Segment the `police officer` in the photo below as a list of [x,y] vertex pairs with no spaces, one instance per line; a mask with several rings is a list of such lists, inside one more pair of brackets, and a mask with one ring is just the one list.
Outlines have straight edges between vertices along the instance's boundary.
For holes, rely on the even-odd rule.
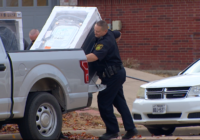
[[86,56],[88,62],[93,62],[93,66],[94,66],[100,79],[101,79],[101,83],[108,87],[104,90],[99,92],[98,97],[98,105],[101,116],[106,126],[106,133],[99,137],[100,140],[104,140],[113,138],[117,138],[118,136],[119,129],[117,120],[113,112],[113,104],[117,109],[122,117],[124,126],[127,133],[121,138],[125,139],[129,139],[138,133],[137,132],[131,114],[125,100],[123,92],[123,86],[122,86],[126,79],[126,73],[121,60],[117,44],[115,39],[120,39],[121,35],[119,31],[112,31],[108,30],[108,26],[105,21],[101,20],[96,23],[94,27],[94,31],[96,39],[95,45],[91,53]]

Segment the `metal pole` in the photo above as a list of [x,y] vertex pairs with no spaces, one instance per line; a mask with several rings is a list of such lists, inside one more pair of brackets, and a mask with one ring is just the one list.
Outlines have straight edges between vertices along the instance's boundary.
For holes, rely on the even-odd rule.
[[137,80],[149,83],[150,82],[142,79],[139,79],[134,77],[128,76],[126,76],[126,77]]

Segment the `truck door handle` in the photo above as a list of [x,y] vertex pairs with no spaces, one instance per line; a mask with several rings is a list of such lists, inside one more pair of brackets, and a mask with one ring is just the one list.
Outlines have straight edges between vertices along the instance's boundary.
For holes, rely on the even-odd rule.
[[6,68],[7,67],[3,64],[0,64],[0,71],[4,71]]

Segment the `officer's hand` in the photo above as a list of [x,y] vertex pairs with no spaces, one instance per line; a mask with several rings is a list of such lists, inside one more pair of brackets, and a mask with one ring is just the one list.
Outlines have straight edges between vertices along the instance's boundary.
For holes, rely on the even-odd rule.
[[[120,36],[120,37],[116,38],[116,42],[119,42],[120,38],[121,39],[121,35]],[[120,33],[121,34],[121,31]]]
[[120,37],[116,39],[116,42],[119,42],[121,38],[121,35]]

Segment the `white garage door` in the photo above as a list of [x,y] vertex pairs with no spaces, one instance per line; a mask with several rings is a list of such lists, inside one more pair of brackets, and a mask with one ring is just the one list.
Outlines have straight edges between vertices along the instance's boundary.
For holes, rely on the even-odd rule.
[[59,5],[59,0],[0,0],[0,11],[21,11],[22,13],[23,22],[23,26],[24,38],[30,43],[29,37],[28,34],[31,29],[35,28],[41,30],[46,21],[50,14],[52,10],[52,9],[55,5]]

